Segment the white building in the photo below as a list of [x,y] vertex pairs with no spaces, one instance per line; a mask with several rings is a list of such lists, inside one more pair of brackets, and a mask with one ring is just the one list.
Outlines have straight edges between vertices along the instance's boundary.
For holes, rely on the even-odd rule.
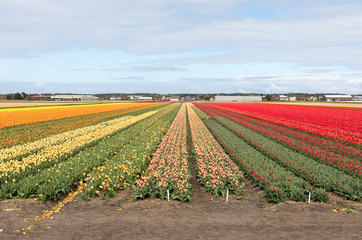
[[129,95],[129,99],[135,101],[139,101],[137,100],[142,101],[151,101],[154,99],[151,97],[137,96],[132,96],[134,95],[130,96]]
[[262,96],[215,96],[215,102],[261,102],[262,100]]
[[331,101],[352,101],[352,96],[350,95],[325,95],[325,97],[326,101],[330,102]]
[[352,101],[362,101],[362,96],[355,96],[357,95],[353,96]]
[[133,95],[128,97],[130,98],[128,99],[133,100],[139,100],[139,98],[143,97],[141,96],[137,96]]
[[139,100],[144,101],[151,101],[154,99],[151,97],[143,97],[143,96],[139,98]]
[[279,95],[279,100],[282,101],[288,101],[288,96],[284,95]]
[[180,101],[181,97],[180,99],[180,96],[171,96],[170,99],[170,101]]
[[55,96],[51,96],[51,100],[54,101],[97,101],[99,98],[95,96],[91,95],[53,95]]
[[169,99],[170,98],[166,96],[162,96],[161,100],[164,101],[168,101]]
[[285,95],[279,95],[279,100],[282,101],[296,101],[296,97],[295,96],[291,96],[289,97]]
[[122,97],[111,97],[110,99],[111,101],[122,100]]

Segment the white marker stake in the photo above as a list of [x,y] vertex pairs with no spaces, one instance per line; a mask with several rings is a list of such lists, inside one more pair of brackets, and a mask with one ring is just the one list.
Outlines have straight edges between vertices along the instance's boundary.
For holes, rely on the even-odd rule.
[[228,203],[229,190],[227,189],[226,203],[227,201]]
[[167,188],[167,195],[168,201],[170,201],[169,196],[169,190]]
[[311,197],[311,192],[309,192],[309,196],[308,203],[310,203]]

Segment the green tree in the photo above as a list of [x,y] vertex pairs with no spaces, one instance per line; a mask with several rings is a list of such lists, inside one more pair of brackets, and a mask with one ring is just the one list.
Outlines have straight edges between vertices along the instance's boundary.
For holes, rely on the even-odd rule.
[[206,101],[209,101],[210,97],[207,93],[204,97],[205,102]]
[[20,93],[16,93],[14,96],[15,101],[16,100],[20,100],[23,99],[22,95]]

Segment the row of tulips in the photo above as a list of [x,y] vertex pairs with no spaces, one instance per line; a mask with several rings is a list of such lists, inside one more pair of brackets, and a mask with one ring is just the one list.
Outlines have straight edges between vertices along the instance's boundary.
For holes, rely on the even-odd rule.
[[20,161],[16,160],[11,160],[3,162],[0,162],[0,183],[2,183],[10,178],[16,179],[16,176],[22,175],[29,170],[33,171],[44,163],[49,163],[43,166],[47,166],[51,163],[55,163],[59,161],[63,161],[79,152],[85,148],[94,145],[103,138],[111,135],[135,123],[156,113],[158,111],[150,111],[139,115],[131,117],[130,116],[118,118],[119,119],[112,120],[112,125],[109,125],[91,132],[87,132],[77,137],[65,141],[57,145],[46,147],[35,153],[24,158]]
[[104,122],[91,126],[85,127],[55,135],[49,137],[43,138],[34,142],[31,142],[21,145],[14,146],[10,148],[0,149],[0,162],[9,159],[14,160],[14,158],[21,156],[28,155],[35,152],[45,148],[49,148],[53,146],[62,144],[70,139],[74,139],[75,141],[82,136],[89,134],[94,132],[101,131],[105,128],[112,126],[124,121],[128,120],[132,118],[131,116],[126,116],[124,117]]
[[350,175],[360,177],[362,176],[362,164],[360,157],[352,158],[335,152],[329,149],[326,149],[318,145],[307,142],[300,139],[289,136],[281,132],[264,127],[242,119],[238,117],[232,115],[218,110],[210,107],[204,108],[204,106],[200,107],[206,111],[214,117],[218,119],[222,116],[231,120],[234,122],[244,126],[268,137],[272,139],[282,143],[290,148],[299,150],[301,152],[305,153],[306,156],[313,158],[319,162],[329,165],[338,169],[340,169]]
[[191,201],[191,183],[190,185],[191,174],[188,165],[187,140],[187,122],[186,105],[183,104],[158,148],[154,154],[147,169],[146,174],[142,176],[140,180],[136,182],[136,186],[134,188],[134,198],[143,198],[152,195],[165,199],[168,197],[168,192],[170,193],[170,197],[182,201]]
[[194,154],[196,158],[199,182],[206,187],[206,190],[213,193],[214,197],[218,195],[224,196],[226,190],[230,190],[236,195],[237,199],[241,198],[243,194],[244,180],[243,176],[238,167],[224,151],[222,147],[218,143],[198,116],[191,105],[190,103],[187,107]]
[[150,129],[157,124],[159,117],[163,117],[163,112],[166,111],[170,112],[170,105],[163,110],[144,119],[110,137],[105,138],[98,144],[92,147],[85,149],[79,153],[65,161],[27,176],[23,178],[7,181],[1,185],[0,198],[10,198],[15,196],[20,197],[37,197],[42,200],[51,199],[55,200],[59,198],[60,194],[71,191],[72,186],[77,185],[78,181],[83,181],[90,177],[91,171],[96,171],[113,158],[138,139],[145,129]]
[[143,127],[137,137],[132,142],[121,149],[116,155],[101,166],[93,169],[91,173],[87,174],[86,182],[84,185],[82,193],[82,198],[87,200],[92,197],[99,196],[104,200],[115,195],[117,191],[121,190],[135,183],[146,169],[150,161],[152,153],[154,153],[163,136],[169,128],[180,107],[178,104],[174,104],[157,115],[157,121],[153,121],[153,126]]
[[362,113],[357,109],[349,109],[339,108],[339,109],[324,107],[299,106],[293,105],[271,104],[247,104],[225,103],[215,103],[216,106],[248,116],[296,129],[336,140],[353,144],[358,147],[362,144],[361,115]]
[[52,107],[42,108],[31,108],[31,110],[26,110],[27,108],[21,111],[0,111],[0,128],[12,126],[52,120],[71,117],[105,112],[129,108],[131,108],[139,104],[141,105],[152,106],[161,105],[165,103],[156,103],[122,103],[100,104],[87,105],[67,106]]
[[323,188],[329,191],[333,191],[343,196],[348,199],[360,201],[362,197],[362,182],[360,178],[351,176],[343,172],[332,167],[323,165],[318,162],[288,148],[276,142],[272,141],[268,138],[232,121],[222,117],[217,120],[219,121],[230,129],[237,135],[261,152],[287,169],[294,172],[298,176],[309,182],[315,186]]
[[303,140],[310,144],[314,146],[319,146],[323,148],[328,150],[333,151],[340,155],[341,154],[351,158],[362,158],[362,150],[358,148],[336,141],[329,139],[299,131],[280,125],[250,117],[234,112],[223,109],[215,106],[203,105],[203,107],[207,107],[219,114],[225,116],[232,116],[240,119],[245,124],[253,124],[261,126],[269,129],[274,130],[288,136],[302,140]]
[[58,109],[59,113],[58,115],[64,118],[58,119],[38,122],[19,125],[2,128],[0,128],[0,149],[6,148],[31,142],[47,137],[64,132],[69,131],[99,123],[103,121],[107,121],[125,114],[130,114],[151,108],[155,109],[163,106],[159,104],[145,103],[125,103],[118,106],[119,109],[115,110],[88,114],[84,113],[80,116],[67,117],[63,115],[60,109]]
[[252,181],[254,185],[264,190],[268,201],[273,202],[282,202],[287,200],[300,201],[306,201],[309,192],[312,192],[311,196],[314,201],[328,201],[328,196],[325,189],[315,187],[310,184],[290,171],[281,166],[277,163],[249,145],[229,130],[213,119],[208,117],[204,117],[203,120],[206,125],[223,147],[229,155],[241,168]]

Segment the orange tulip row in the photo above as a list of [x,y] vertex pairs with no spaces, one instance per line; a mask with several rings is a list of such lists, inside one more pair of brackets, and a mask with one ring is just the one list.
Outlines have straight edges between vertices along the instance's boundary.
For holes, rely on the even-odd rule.
[[[99,113],[77,116],[66,118],[27,124],[25,125],[19,125],[10,127],[0,128],[0,149],[12,147],[18,145],[25,144],[42,139],[43,138],[73,130],[80,128],[85,127],[118,117],[125,114],[134,112],[144,110],[148,108],[154,107],[154,105],[146,104],[132,104],[132,106],[127,108],[111,111],[107,111]],[[31,110],[25,110],[30,113],[31,113]],[[108,106],[103,104],[102,106]]]
[[33,108],[30,110],[25,110],[26,108],[22,111],[4,111],[0,112],[0,128],[12,126],[21,125],[44,121],[48,121],[52,120],[72,117],[105,112],[131,108],[137,106],[142,106],[147,108],[164,104],[164,103],[157,102],[153,103],[148,102],[146,103],[130,103],[108,104],[86,105],[82,106],[75,106],[52,108],[40,108],[42,109]]

